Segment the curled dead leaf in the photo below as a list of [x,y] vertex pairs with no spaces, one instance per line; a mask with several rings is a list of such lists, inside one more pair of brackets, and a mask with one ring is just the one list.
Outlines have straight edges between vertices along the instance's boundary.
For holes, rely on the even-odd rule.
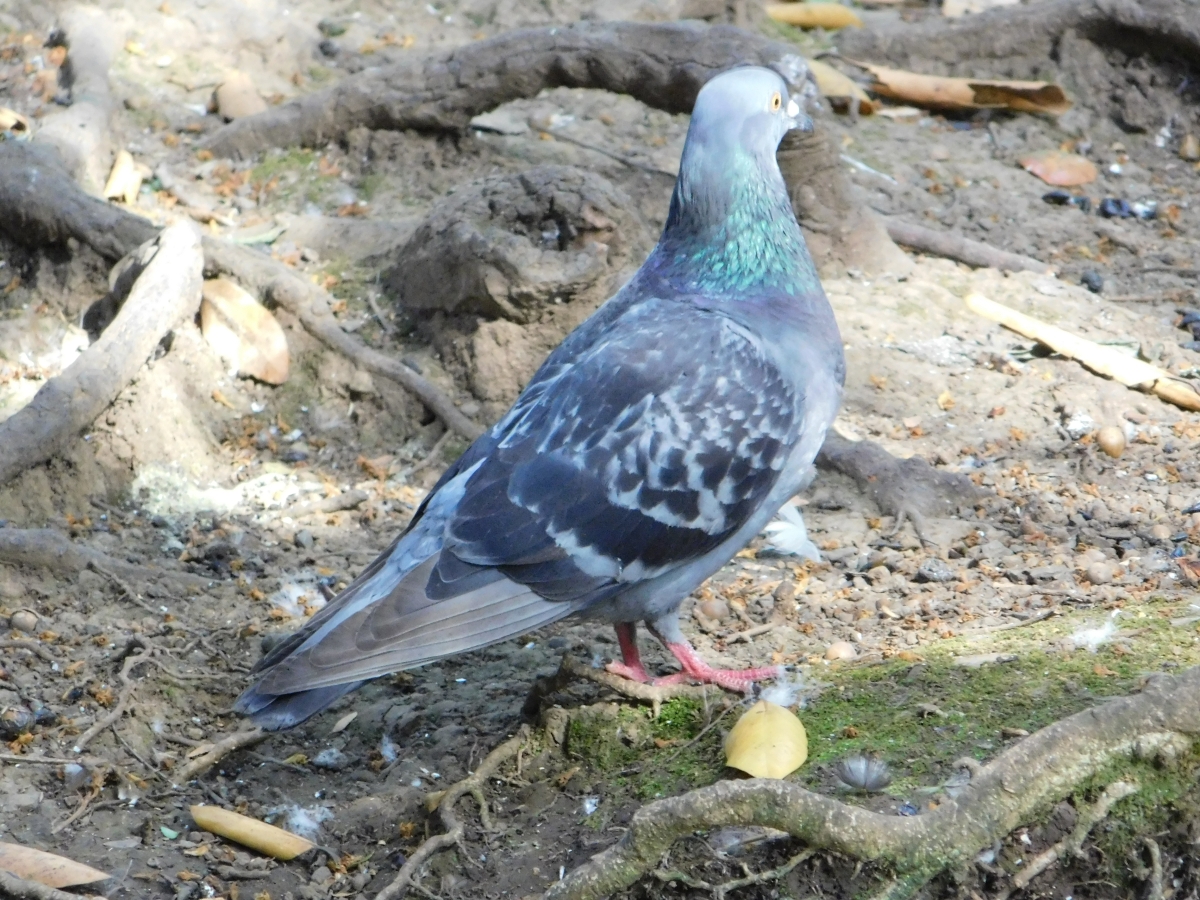
[[287,341],[282,329],[273,315],[246,291],[226,279],[218,278],[204,282],[200,313],[202,333],[209,344],[239,375],[253,377],[270,384],[281,384],[288,379],[289,357]]
[[61,888],[110,879],[110,875],[86,865],[58,855],[17,844],[0,842],[0,869],[21,878],[55,888]]
[[862,27],[862,21],[854,11],[840,3],[824,2],[802,2],[800,3],[778,3],[768,4],[765,8],[766,13],[773,20],[803,28],[821,28],[833,30],[849,27]]
[[799,768],[807,758],[807,738],[805,730],[798,717],[785,708],[761,699],[747,710],[733,727],[725,740],[726,765],[756,777],[782,778]]
[[314,848],[314,844],[304,838],[258,820],[222,808],[202,805],[192,805],[190,809],[191,815],[199,828],[281,860],[289,860]]
[[1084,185],[1095,181],[1098,176],[1098,170],[1094,163],[1078,154],[1055,150],[1051,150],[1026,156],[1020,160],[1020,165],[1029,172],[1048,184],[1063,187]]
[[959,78],[925,75],[847,59],[851,63],[870,73],[875,81],[867,89],[886,97],[930,109],[966,109],[1007,108],[1018,111],[1059,115],[1071,108],[1072,103],[1060,86],[1045,82],[1017,81]]
[[879,108],[879,104],[872,100],[858,83],[832,66],[819,60],[808,60],[809,69],[815,79],[821,95],[829,99],[835,110],[842,112],[850,110],[852,104],[857,103],[857,112],[862,115],[870,115]]

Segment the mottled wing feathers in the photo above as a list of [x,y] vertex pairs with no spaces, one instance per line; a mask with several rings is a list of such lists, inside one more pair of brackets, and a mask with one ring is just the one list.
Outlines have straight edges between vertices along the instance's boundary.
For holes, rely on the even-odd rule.
[[430,582],[431,595],[450,596],[453,583],[477,568],[494,568],[547,599],[593,602],[619,585],[648,578],[692,560],[719,545],[743,525],[774,486],[797,434],[799,405],[792,388],[739,328],[724,317],[666,301],[650,301],[623,318],[620,330],[597,340],[570,367],[557,367],[552,386],[537,403],[519,402],[495,434],[493,446],[474,472],[447,528],[444,551]]

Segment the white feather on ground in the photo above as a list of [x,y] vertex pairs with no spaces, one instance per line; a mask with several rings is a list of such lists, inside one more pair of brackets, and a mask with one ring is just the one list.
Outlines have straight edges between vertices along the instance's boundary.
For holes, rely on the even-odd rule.
[[771,547],[781,554],[800,557],[818,562],[822,559],[819,551],[808,537],[804,521],[798,507],[788,502],[778,512],[776,518],[766,525],[764,532]]

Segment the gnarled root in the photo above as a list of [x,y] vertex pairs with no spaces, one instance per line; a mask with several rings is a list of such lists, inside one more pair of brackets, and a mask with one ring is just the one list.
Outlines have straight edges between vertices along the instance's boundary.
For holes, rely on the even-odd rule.
[[676,838],[722,825],[756,825],[784,830],[811,847],[827,849],[863,860],[891,864],[900,875],[892,896],[905,896],[940,871],[964,863],[1026,820],[1032,813],[1066,795],[1083,780],[1120,756],[1150,753],[1177,740],[1177,735],[1200,735],[1200,667],[1173,677],[1158,677],[1139,695],[1117,699],[1071,716],[1032,735],[984,766],[961,795],[916,818],[890,816],[855,807],[784,781],[761,779],[726,781],[647,805],[635,814],[623,839],[551,887],[543,900],[596,900],[626,888],[653,869]]
[[438,808],[445,832],[428,839],[409,857],[393,881],[376,896],[374,900],[400,900],[414,883],[414,879],[429,857],[440,850],[453,846],[462,840],[464,826],[454,811],[454,805],[464,794],[471,793],[480,805],[481,818],[486,824],[489,815],[481,790],[490,777],[497,772],[502,764],[517,756],[530,737],[528,727],[523,726],[517,735],[500,745],[488,754],[472,774],[448,788],[438,801]]

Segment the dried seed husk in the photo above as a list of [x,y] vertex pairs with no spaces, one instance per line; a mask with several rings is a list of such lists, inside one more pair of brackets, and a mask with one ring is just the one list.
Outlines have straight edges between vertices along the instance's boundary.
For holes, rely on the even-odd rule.
[[314,844],[304,838],[258,820],[218,807],[202,805],[192,805],[189,810],[198,827],[280,860],[290,860],[314,848]]

